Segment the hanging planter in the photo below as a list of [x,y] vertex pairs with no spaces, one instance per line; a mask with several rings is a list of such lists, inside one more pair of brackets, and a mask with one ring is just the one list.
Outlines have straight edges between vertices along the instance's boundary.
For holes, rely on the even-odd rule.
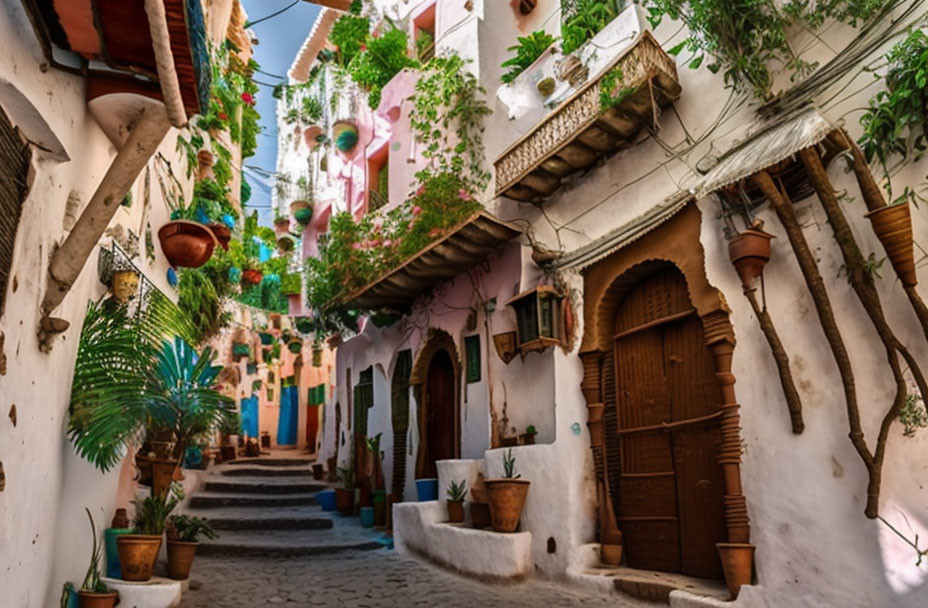
[[301,352],[303,345],[303,341],[297,338],[293,338],[287,345],[291,353],[298,354]]
[[296,328],[300,333],[305,334],[310,333],[313,329],[313,321],[307,317],[300,317],[296,319],[295,324]]
[[228,251],[229,245],[231,238],[231,229],[226,225],[220,222],[213,222],[208,225],[208,227],[213,233],[218,243],[224,250]]
[[730,259],[740,278],[744,287],[749,288],[757,277],[761,274],[771,255],[771,249],[770,242],[773,236],[759,229],[749,228],[742,232],[729,242],[729,251]]
[[169,263],[173,267],[197,268],[206,263],[211,256],[218,241],[214,233],[207,227],[200,223],[187,220],[173,220],[163,225],[159,230],[158,235],[162,250]]
[[246,358],[250,357],[251,353],[250,346],[246,343],[235,343],[232,350],[234,359],[239,359]]
[[277,243],[279,251],[283,253],[287,253],[291,252],[294,248],[295,241],[293,237],[289,234],[284,234],[278,237]]
[[519,10],[522,15],[526,15],[530,13],[535,9],[538,0],[520,0],[519,5]]
[[358,128],[354,121],[337,121],[333,126],[333,140],[337,149],[344,154],[348,154],[354,150],[358,142],[359,138]]
[[322,366],[323,350],[322,346],[314,344],[312,351],[312,366],[318,368]]
[[313,213],[312,207],[308,201],[300,200],[290,203],[290,209],[291,215],[298,224],[302,226],[306,226],[311,222]]
[[272,344],[274,337],[271,333],[267,332],[260,332],[259,337],[262,345],[266,346]]
[[112,282],[112,291],[114,296],[117,301],[124,304],[134,297],[138,291],[139,279],[138,273],[134,270],[118,270],[113,273]]
[[242,271],[242,280],[247,283],[252,285],[256,285],[260,284],[263,278],[263,273],[259,270],[251,269],[247,269]]
[[275,232],[278,237],[289,233],[290,226],[290,222],[289,218],[283,217],[279,217],[274,222],[274,228]]
[[321,135],[324,141],[324,133],[322,127],[318,125],[311,125],[303,130],[303,137],[306,144],[310,150],[312,150],[321,143],[319,138]]
[[214,157],[211,151],[207,149],[200,149],[197,153],[197,180],[200,181],[213,178],[214,177],[212,168],[214,163]]
[[912,225],[911,220],[911,214],[908,201],[884,206],[864,214],[871,222],[874,231],[884,248],[897,275],[905,287],[914,287],[917,283],[917,279],[914,258]]

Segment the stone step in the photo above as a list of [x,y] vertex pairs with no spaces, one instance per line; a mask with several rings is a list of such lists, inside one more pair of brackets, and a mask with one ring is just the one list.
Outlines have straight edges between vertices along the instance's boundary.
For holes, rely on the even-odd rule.
[[190,498],[189,507],[194,509],[203,508],[226,507],[247,507],[274,508],[286,506],[307,506],[316,504],[312,494],[301,494],[265,496],[250,494],[234,494],[201,492],[194,495]]
[[281,495],[311,493],[318,492],[327,488],[326,484],[318,483],[286,482],[269,482],[259,478],[257,479],[245,479],[233,481],[207,481],[204,488],[206,492],[218,493],[255,494],[262,495]]
[[328,518],[300,517],[249,517],[245,518],[237,517],[225,517],[220,515],[207,518],[211,526],[216,530],[318,530],[330,529],[334,526],[332,520]]
[[223,464],[238,466],[257,465],[268,467],[307,467],[316,462],[314,459],[304,458],[239,458]]
[[373,533],[366,534],[336,526],[330,530],[309,530],[287,531],[276,530],[254,531],[233,531],[221,532],[218,539],[201,542],[197,551],[198,555],[224,555],[242,557],[289,557],[322,555],[350,551],[379,549],[388,545]]
[[312,475],[311,470],[299,468],[268,468],[249,466],[238,468],[226,468],[221,471],[221,475],[225,476],[242,477],[303,477]]

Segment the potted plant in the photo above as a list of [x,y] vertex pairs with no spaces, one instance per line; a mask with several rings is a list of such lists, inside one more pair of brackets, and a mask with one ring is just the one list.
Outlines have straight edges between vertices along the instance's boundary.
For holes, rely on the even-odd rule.
[[232,353],[234,359],[239,360],[243,358],[248,358],[251,354],[251,350],[249,344],[242,342],[238,342],[233,344]]
[[220,436],[220,453],[223,461],[228,461],[235,460],[237,454],[236,447],[232,441],[232,437],[241,433],[242,426],[241,417],[238,412],[228,412],[222,419],[219,426]]
[[312,366],[318,368],[322,366],[323,352],[323,347],[320,341],[314,341],[312,349]]
[[729,242],[729,251],[730,259],[740,278],[744,287],[751,287],[754,279],[761,274],[771,255],[771,248],[770,241],[773,236],[761,230],[762,224],[756,223],[752,227],[745,230]]
[[485,480],[493,530],[499,532],[513,532],[517,529],[529,488],[530,482],[522,479],[515,472],[515,459],[510,448],[506,453],[503,460],[504,472],[503,478]]
[[533,425],[529,425],[526,430],[526,432],[521,435],[520,438],[523,445],[535,445],[535,437],[537,433],[536,427]]
[[343,487],[335,488],[336,508],[338,512],[344,515],[352,515],[354,511],[354,472],[352,466],[348,465],[343,467],[338,467],[338,475],[343,484]]
[[89,509],[84,507],[90,521],[92,536],[92,557],[85,577],[78,593],[80,608],[112,608],[116,603],[119,596],[118,592],[111,591],[101,579],[99,564],[103,546],[98,544],[95,523]]
[[218,537],[206,519],[185,515],[173,515],[169,517],[166,529],[167,535],[167,573],[169,578],[177,580],[184,580],[188,578],[199,542],[198,539],[201,535],[207,538],[214,539]]
[[333,141],[337,150],[347,155],[351,153],[355,148],[359,139],[359,132],[356,123],[352,120],[339,120],[333,124]]
[[466,480],[461,480],[457,482],[452,481],[450,486],[446,491],[449,522],[454,523],[460,523],[464,521],[464,507],[463,505],[467,490]]
[[153,495],[141,500],[137,498],[132,501],[136,510],[133,531],[129,534],[122,535],[117,538],[117,544],[121,569],[124,581],[144,582],[149,580],[161,545],[167,519],[178,503],[178,499],[174,491],[170,491],[164,496]]
[[871,222],[874,232],[882,244],[897,275],[905,287],[914,287],[917,283],[914,255],[913,237],[910,207],[906,199],[896,203],[880,207],[864,214]]
[[293,337],[288,343],[287,346],[291,353],[298,354],[301,352],[303,345],[303,340],[297,337]]

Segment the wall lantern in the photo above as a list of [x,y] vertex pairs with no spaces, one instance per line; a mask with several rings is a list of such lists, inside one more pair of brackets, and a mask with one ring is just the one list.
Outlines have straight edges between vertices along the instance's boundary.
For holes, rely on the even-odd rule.
[[542,285],[518,295],[507,302],[508,306],[512,307],[516,314],[517,342],[519,350],[523,353],[543,350],[548,347],[562,344],[564,333],[561,310],[563,297],[554,286]]

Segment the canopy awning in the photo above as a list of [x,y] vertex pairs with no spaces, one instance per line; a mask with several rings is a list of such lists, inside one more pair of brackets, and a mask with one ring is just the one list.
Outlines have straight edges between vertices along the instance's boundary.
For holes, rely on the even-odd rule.
[[398,267],[347,297],[343,303],[347,307],[367,310],[387,308],[408,309],[420,294],[440,283],[453,278],[481,263],[489,256],[521,233],[518,229],[494,217],[485,211],[479,211]]
[[708,195],[720,189],[748,178],[759,171],[777,164],[791,157],[801,150],[820,143],[837,128],[819,114],[815,108],[809,108],[765,126],[755,133],[747,135],[746,139],[723,154],[718,163],[699,181],[692,192],[697,199]]

